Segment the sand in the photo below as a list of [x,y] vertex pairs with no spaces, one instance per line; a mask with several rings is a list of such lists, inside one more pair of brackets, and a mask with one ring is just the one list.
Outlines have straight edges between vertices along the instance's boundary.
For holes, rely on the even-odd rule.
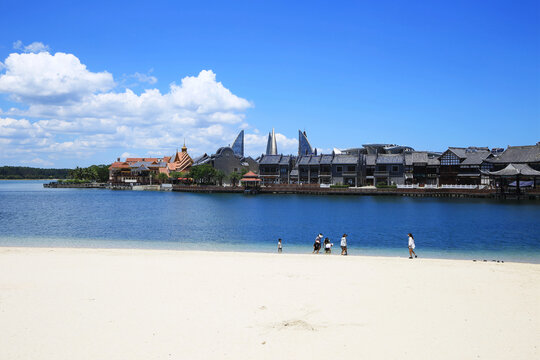
[[540,359],[540,265],[447,260],[318,255],[131,250],[0,248],[0,359],[364,359]]

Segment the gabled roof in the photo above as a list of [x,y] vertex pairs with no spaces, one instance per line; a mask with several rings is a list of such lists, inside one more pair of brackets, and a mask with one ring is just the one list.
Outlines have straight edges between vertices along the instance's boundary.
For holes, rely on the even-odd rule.
[[458,157],[461,159],[467,158],[466,157],[466,148],[450,147],[449,147],[447,151],[451,151],[453,153]]
[[480,151],[476,152],[466,153],[467,157],[461,163],[461,165],[479,165],[487,158],[492,154],[488,151]]
[[117,162],[119,161],[112,163],[109,168],[114,168],[118,169],[125,168],[129,169],[130,167],[130,165],[126,162]]
[[533,163],[540,162],[540,142],[535,145],[525,146],[510,146],[501,154],[499,156],[489,160],[489,162],[496,163]]

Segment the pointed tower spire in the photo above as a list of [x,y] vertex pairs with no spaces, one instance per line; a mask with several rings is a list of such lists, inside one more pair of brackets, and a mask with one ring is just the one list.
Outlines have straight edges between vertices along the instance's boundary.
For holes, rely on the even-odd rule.
[[299,132],[299,139],[298,156],[300,156],[313,155],[314,151],[309,142],[305,131],[303,133],[300,129]]
[[268,140],[267,144],[266,155],[277,155],[278,153],[277,149],[277,145],[274,128],[273,128],[271,133],[269,133]]
[[236,138],[232,146],[232,147],[234,154],[243,157],[244,155],[244,130],[241,130],[237,137]]

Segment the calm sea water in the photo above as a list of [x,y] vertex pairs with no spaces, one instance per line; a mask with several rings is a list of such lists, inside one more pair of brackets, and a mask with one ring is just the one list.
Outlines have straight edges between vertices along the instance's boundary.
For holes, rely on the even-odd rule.
[[263,195],[252,196],[236,194],[198,194],[167,192],[112,191],[99,189],[46,189],[42,187],[43,181],[0,181],[0,246],[105,247],[276,252],[277,238],[283,238],[284,252],[310,253],[315,236],[320,231],[335,243],[334,253],[339,253],[339,239],[344,232],[348,234],[349,254],[407,256],[407,233],[414,233],[418,256],[425,257],[540,262],[540,202],[524,201],[518,202],[472,199],[449,199],[390,197],[345,196]]

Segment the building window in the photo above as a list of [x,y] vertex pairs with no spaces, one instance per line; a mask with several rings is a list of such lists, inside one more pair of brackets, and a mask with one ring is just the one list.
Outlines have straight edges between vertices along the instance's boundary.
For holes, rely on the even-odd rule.
[[442,156],[440,162],[441,165],[459,165],[460,163],[460,159],[454,154],[450,152],[448,152]]
[[392,168],[392,172],[396,173],[397,172],[399,171],[399,167],[397,165],[393,165]]
[[337,172],[342,172],[342,167],[340,166],[339,165],[336,169]]
[[354,166],[348,166],[347,169],[348,172],[354,172],[356,171],[356,167]]

